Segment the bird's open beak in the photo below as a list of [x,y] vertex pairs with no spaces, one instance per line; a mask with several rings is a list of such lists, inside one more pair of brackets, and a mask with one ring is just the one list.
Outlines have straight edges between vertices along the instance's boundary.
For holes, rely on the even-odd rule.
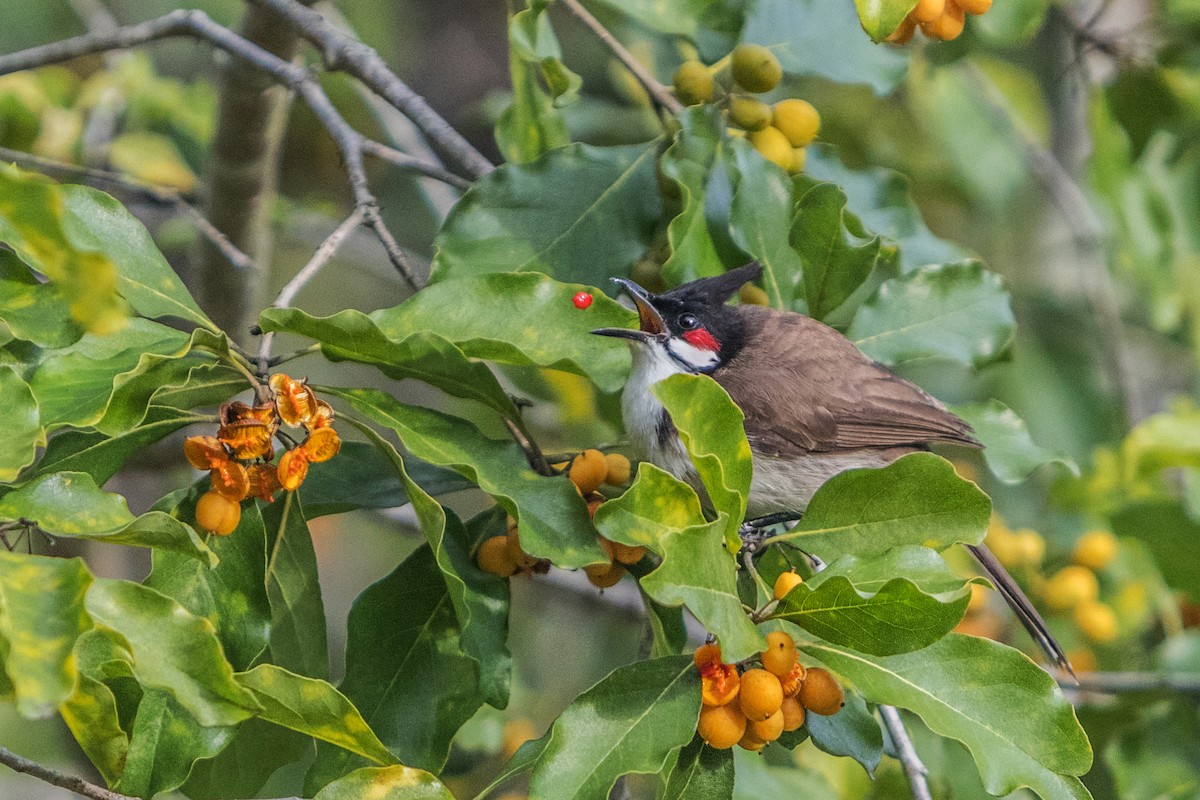
[[660,314],[649,301],[649,294],[639,285],[629,280],[621,278],[612,278],[632,298],[639,314],[639,329],[611,328],[600,328],[590,332],[594,334],[643,341],[660,336],[665,332],[665,325]]

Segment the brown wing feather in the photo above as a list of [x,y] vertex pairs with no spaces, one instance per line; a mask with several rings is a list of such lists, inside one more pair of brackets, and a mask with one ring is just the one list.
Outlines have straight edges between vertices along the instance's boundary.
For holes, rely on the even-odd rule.
[[[945,409],[940,402],[909,381],[900,378],[866,356],[837,331],[809,317],[757,307],[742,307],[747,330],[752,332],[740,356],[713,374],[745,413],[755,447],[771,455],[794,456],[809,452],[831,452],[870,447],[921,446],[940,441],[979,448],[969,425]],[[749,350],[755,352],[755,375],[746,374],[749,366],[742,363]],[[758,371],[766,357],[771,365],[765,376]]]

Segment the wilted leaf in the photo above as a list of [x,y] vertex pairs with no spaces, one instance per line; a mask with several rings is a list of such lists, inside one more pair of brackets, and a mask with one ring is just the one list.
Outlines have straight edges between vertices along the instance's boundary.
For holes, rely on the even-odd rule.
[[93,625],[84,606],[84,597],[93,579],[82,560],[20,555],[0,550],[0,635],[8,647],[3,655],[5,671],[15,691],[18,711],[26,718],[43,718],[52,715],[60,704],[75,692],[78,679],[74,650],[75,641]]
[[530,796],[583,799],[606,796],[618,777],[630,773],[659,773],[671,752],[692,740],[700,707],[699,674],[688,656],[678,656],[634,663],[618,669],[576,699],[553,724],[546,746],[534,767],[530,781]]

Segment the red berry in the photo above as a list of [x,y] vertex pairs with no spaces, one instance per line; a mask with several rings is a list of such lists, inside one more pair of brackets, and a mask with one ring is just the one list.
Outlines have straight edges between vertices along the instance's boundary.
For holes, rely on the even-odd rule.
[[593,302],[593,298],[591,294],[587,292],[582,291],[573,296],[573,304],[579,309],[587,309]]

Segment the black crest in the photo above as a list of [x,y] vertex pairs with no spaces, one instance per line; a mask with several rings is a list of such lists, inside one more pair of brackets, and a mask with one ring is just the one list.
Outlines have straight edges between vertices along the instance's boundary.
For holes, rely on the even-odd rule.
[[762,268],[758,261],[754,261],[720,275],[701,278],[682,285],[659,296],[679,301],[686,306],[723,304],[745,284],[762,276]]

